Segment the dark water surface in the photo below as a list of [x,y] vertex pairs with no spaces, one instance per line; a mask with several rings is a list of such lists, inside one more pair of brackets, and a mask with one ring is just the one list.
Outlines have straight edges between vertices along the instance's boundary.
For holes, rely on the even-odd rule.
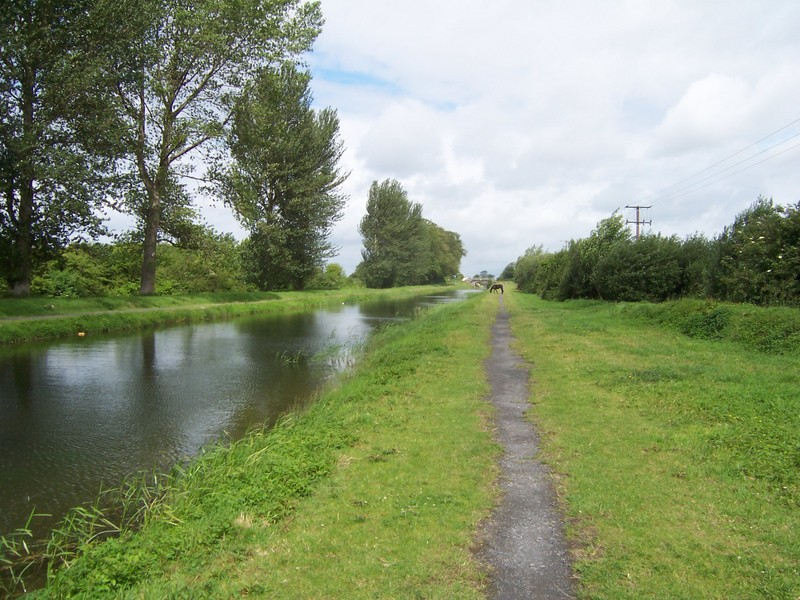
[[24,525],[31,510],[53,516],[34,520],[36,531],[45,532],[72,507],[94,499],[102,486],[115,487],[129,474],[144,470],[163,469],[198,452],[200,448],[226,435],[236,439],[255,424],[270,423],[286,411],[309,402],[326,381],[348,367],[370,333],[387,320],[409,318],[420,307],[463,298],[467,292],[461,290],[438,296],[427,296],[410,300],[338,306],[300,315],[241,318],[222,322],[187,325],[129,335],[99,336],[0,348],[0,536]]

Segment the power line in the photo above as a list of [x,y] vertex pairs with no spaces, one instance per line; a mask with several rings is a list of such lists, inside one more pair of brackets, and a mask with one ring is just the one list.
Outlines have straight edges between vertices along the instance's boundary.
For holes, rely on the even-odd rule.
[[[675,199],[695,191],[708,187],[718,182],[743,172],[788,152],[796,148],[800,147],[800,142],[762,160],[742,168],[734,172],[712,180],[698,187],[690,186],[679,193],[677,191],[672,197],[666,197],[660,200]],[[720,172],[710,177],[714,177],[725,171]],[[706,181],[707,178],[700,181]]]
[[[792,146],[765,159],[722,177],[720,175],[759,156],[776,148],[799,136],[799,132],[737,162],[713,173],[699,180],[696,180],[699,176],[712,170],[779,133],[800,122],[800,117],[732,154],[693,174],[659,191],[646,196],[644,200],[653,198],[660,202],[677,197],[694,190],[692,188],[698,189],[739,173],[752,167],[777,157],[786,152],[797,147],[797,145]],[[719,178],[698,188],[694,186],[714,178]],[[680,187],[683,183],[687,184]]]
[[[800,136],[800,131],[782,141],[775,144],[757,153],[730,165],[723,169],[713,173],[692,183],[677,189],[657,199],[660,202],[685,195],[684,192],[695,191],[695,189],[702,189],[705,185],[695,188],[700,184],[713,179],[709,185],[727,178],[742,172],[756,165],[761,164],[779,156],[795,148],[800,144],[796,144],[772,155],[762,160],[722,177],[719,176],[741,165],[746,163],[759,156]],[[707,169],[695,175],[695,176],[708,170]],[[672,187],[679,184],[674,184]]]

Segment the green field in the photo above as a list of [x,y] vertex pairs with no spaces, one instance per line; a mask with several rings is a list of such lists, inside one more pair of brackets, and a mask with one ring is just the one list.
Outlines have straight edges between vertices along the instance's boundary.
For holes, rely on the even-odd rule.
[[796,321],[796,312],[728,306],[724,325],[693,339],[679,330],[698,335],[687,323],[714,322],[721,307],[690,303],[671,305],[619,305],[585,302],[547,303],[527,295],[514,295],[508,303],[513,310],[512,325],[524,357],[533,364],[533,418],[545,436],[546,457],[559,474],[558,483],[567,515],[583,597],[597,599],[687,598],[708,599],[754,598],[794,600],[800,596],[800,355],[784,344],[785,355],[754,350],[755,340],[769,338],[783,323]]
[[[102,544],[84,544],[39,597],[463,598],[483,598],[488,571],[473,555],[477,527],[496,501],[497,447],[493,441],[483,366],[499,297],[480,293],[461,303],[434,307],[413,322],[389,327],[374,339],[356,371],[310,409],[269,432],[257,432],[231,446],[213,448],[167,481],[158,494],[128,501],[134,506],[149,505],[143,529]],[[790,332],[794,312],[701,304],[619,305],[590,302],[550,303],[513,291],[503,296],[520,353],[532,364],[530,417],[542,433],[542,456],[552,467],[565,514],[581,599],[797,599],[800,595],[800,392],[796,383],[800,356],[791,344],[757,344],[780,328]]]

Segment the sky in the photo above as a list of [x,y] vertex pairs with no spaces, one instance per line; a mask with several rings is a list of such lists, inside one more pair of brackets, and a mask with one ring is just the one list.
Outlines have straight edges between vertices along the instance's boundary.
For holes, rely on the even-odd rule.
[[586,238],[600,221],[619,210],[626,220],[635,220],[635,211],[624,206],[650,206],[639,218],[653,222],[642,230],[683,238],[696,232],[715,237],[762,194],[783,205],[800,203],[800,4],[797,0],[602,0],[321,0],[326,23],[309,59],[315,105],[337,109],[346,151],[341,165],[352,173],[344,187],[350,202],[331,240],[342,249],[336,259],[349,274],[360,260],[361,240],[356,227],[365,213],[370,183],[392,177],[401,183],[411,201],[421,203],[424,217],[460,235],[467,251],[461,271],[469,276],[484,270],[497,274],[533,245],[556,252],[572,239]]
[[[600,221],[616,212],[635,221],[635,211],[625,206],[652,206],[641,211],[642,231],[683,238],[698,232],[712,238],[762,195],[783,205],[800,203],[800,1],[791,0],[321,0],[326,25],[307,59],[315,107],[337,109],[345,152],[340,166],[351,174],[341,190],[350,198],[331,240],[340,250],[334,260],[350,274],[361,259],[362,242],[358,230],[372,182],[396,178],[429,220],[460,235],[467,253],[460,268],[468,276],[486,270],[496,275],[533,245],[557,252],[572,239],[586,238]],[[236,231],[235,220],[222,206],[205,213],[207,221],[221,231]]]

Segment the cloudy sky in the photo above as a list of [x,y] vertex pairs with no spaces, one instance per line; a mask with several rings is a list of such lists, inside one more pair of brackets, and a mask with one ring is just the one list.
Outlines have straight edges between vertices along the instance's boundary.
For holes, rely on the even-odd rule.
[[[641,219],[653,222],[643,230],[682,237],[698,232],[713,237],[762,194],[783,205],[800,203],[800,2],[794,0],[371,0],[321,0],[326,22],[308,62],[316,106],[337,108],[346,152],[341,166],[352,173],[343,188],[350,200],[332,240],[341,250],[335,259],[350,274],[359,262],[362,243],[358,231],[372,181],[396,178],[428,219],[460,235],[467,251],[461,271],[468,276],[484,270],[498,274],[532,245],[556,252],[570,240],[587,237],[599,221],[617,211],[632,222],[636,213],[625,206],[653,206],[641,212]],[[245,235],[226,207],[205,206],[204,219],[219,231]]]
[[533,244],[557,251],[569,240],[586,237],[600,220],[618,210],[630,221],[636,217],[626,205],[653,205],[640,216],[653,222],[646,230],[682,237],[699,231],[713,237],[762,194],[784,204],[800,202],[800,4],[797,0],[411,0],[321,0],[326,23],[309,60],[316,106],[337,108],[346,150],[342,167],[352,172],[344,188],[350,199],[346,214],[335,230],[334,242],[342,248],[337,260],[349,274],[360,260],[361,239],[357,231],[372,181],[395,178],[404,186],[411,200],[422,204],[424,217],[460,234],[468,252],[462,263],[463,273],[499,272]]

